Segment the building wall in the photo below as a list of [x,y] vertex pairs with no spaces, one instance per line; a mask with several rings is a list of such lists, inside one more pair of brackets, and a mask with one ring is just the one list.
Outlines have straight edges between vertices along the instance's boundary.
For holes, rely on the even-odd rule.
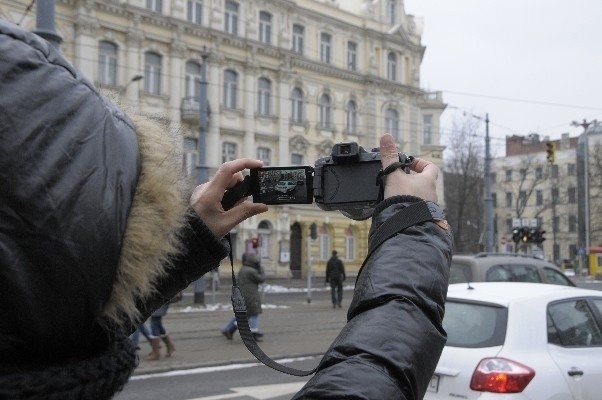
[[[206,54],[207,96],[210,112],[206,135],[206,165],[210,177],[224,160],[223,147],[235,145],[234,157],[258,157],[258,148],[270,149],[269,165],[313,164],[317,158],[328,155],[335,142],[356,141],[367,150],[377,147],[379,135],[389,130],[386,115],[397,114],[400,151],[430,159],[442,168],[439,121],[445,106],[440,92],[429,93],[420,89],[420,66],[425,49],[421,42],[421,33],[413,17],[405,14],[401,0],[391,9],[385,1],[356,2],[308,0],[258,0],[229,2],[238,6],[236,33],[226,31],[226,1],[150,1],[152,5],[161,4],[161,10],[148,9],[146,0],[83,1],[56,0],[56,30],[63,40],[60,49],[92,82],[127,111],[141,113],[162,120],[168,129],[182,135],[185,167],[193,184],[196,173],[199,98],[186,93],[187,66],[200,67]],[[323,212],[316,205],[271,206],[267,213],[249,219],[234,229],[235,258],[250,249],[250,239],[260,234],[264,239],[259,249],[268,273],[279,275],[290,275],[287,251],[294,247],[303,275],[308,267],[307,235],[310,223],[317,223],[328,239],[312,241],[310,246],[314,272],[322,274],[330,251],[337,249],[351,274],[358,270],[366,253],[369,221],[353,221],[336,212]],[[0,17],[34,30],[35,10],[25,13],[29,0],[13,0],[0,4]],[[102,78],[101,41],[115,48],[116,70],[113,81]],[[258,108],[259,79],[266,79],[271,83],[269,112],[262,114]],[[236,73],[236,105],[225,105],[224,78],[232,71]],[[295,87],[302,90],[302,119],[293,121],[291,96]],[[331,98],[330,123],[320,122],[320,101],[325,94]],[[303,52],[293,52],[293,25],[303,26]],[[159,86],[156,90],[147,62],[149,56],[159,59]],[[260,22],[267,14],[270,19],[270,41],[262,43]],[[347,122],[346,108],[351,100],[356,106],[356,123],[352,128]],[[330,62],[321,59],[324,49],[322,38],[330,34]],[[200,20],[195,21],[188,10],[194,2],[200,5]],[[355,67],[350,67],[349,42],[356,43]],[[291,242],[291,227],[294,223],[302,234]],[[443,180],[439,179],[439,198],[443,199]],[[345,252],[346,243],[353,243],[353,251]],[[392,57],[396,61],[393,70],[389,61]],[[141,74],[142,80],[131,80]]]
[[[496,244],[499,251],[514,251],[541,254],[544,258],[560,263],[564,260],[577,260],[576,250],[578,245],[578,230],[577,163],[576,152],[577,138],[570,138],[565,133],[560,140],[551,141],[556,147],[554,164],[550,164],[547,160],[546,146],[547,138],[541,138],[537,135],[506,137],[506,156],[494,159],[492,171],[495,171],[495,182],[492,190],[495,194],[496,200],[494,211],[496,220],[497,238]],[[533,219],[537,220],[537,226],[545,230],[545,240],[541,246],[533,244],[524,246],[520,244],[518,250],[512,240],[512,221],[517,218],[526,219],[530,223]],[[521,191],[526,199],[525,207],[520,206]],[[511,196],[511,204],[507,203],[507,196]]]

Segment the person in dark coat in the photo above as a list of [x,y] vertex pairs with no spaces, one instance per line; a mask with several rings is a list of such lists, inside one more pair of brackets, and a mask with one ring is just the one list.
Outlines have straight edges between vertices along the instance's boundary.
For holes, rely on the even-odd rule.
[[338,258],[336,250],[333,250],[331,257],[327,263],[326,272],[326,283],[330,283],[331,289],[331,296],[333,308],[334,308],[338,305],[339,309],[342,305],[343,291],[343,283],[346,279],[344,265],[342,261]]
[[[126,115],[107,100],[58,51],[36,35],[0,19],[0,263],[0,399],[110,399],[123,388],[137,364],[136,350],[129,336],[152,313],[201,276],[215,268],[230,252],[224,236],[243,220],[267,210],[267,205],[241,201],[226,212],[220,204],[226,190],[243,179],[241,171],[263,166],[260,160],[241,159],[224,163],[209,182],[195,188],[190,196],[180,163],[179,142],[170,138],[169,129],[145,118]],[[396,169],[385,177],[384,200],[375,208],[369,238],[371,244],[383,223],[397,217],[412,217],[415,204],[428,210],[429,217],[397,232],[371,251],[358,274],[354,296],[347,314],[347,323],[324,356],[316,373],[296,395],[294,399],[422,399],[447,338],[442,326],[452,250],[451,232],[436,201],[437,166],[416,158],[410,175]],[[382,136],[380,144],[383,168],[390,167],[399,157],[391,134]]]
[[[261,302],[261,298],[259,290],[259,285],[265,281],[265,275],[257,255],[254,253],[245,253],[242,257],[242,266],[238,274],[238,283],[245,302],[250,329],[256,341],[260,341],[263,334],[259,332],[259,315],[262,311]],[[222,333],[227,339],[232,340],[234,332],[237,330],[236,320],[233,316],[226,324],[222,330]]]

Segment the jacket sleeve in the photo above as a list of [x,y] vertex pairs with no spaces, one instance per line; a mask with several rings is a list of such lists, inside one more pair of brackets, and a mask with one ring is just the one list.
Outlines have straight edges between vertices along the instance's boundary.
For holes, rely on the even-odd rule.
[[[145,321],[155,310],[172,299],[179,291],[183,290],[206,273],[218,267],[220,261],[228,255],[229,246],[225,240],[219,241],[206,226],[191,210],[181,234],[182,252],[172,260],[172,266],[165,275],[160,278],[156,285],[157,289],[152,297],[139,302],[139,309],[142,316],[141,322]],[[132,331],[137,328],[132,327]]]
[[[328,398],[363,399],[422,399],[446,341],[446,334],[442,326],[452,252],[452,236],[446,224],[429,221],[409,227],[386,241],[366,260],[357,280],[353,299],[348,312],[348,321],[321,361],[317,372],[294,398],[299,399],[324,399]],[[382,202],[374,213],[372,232],[386,220],[417,199],[409,196],[398,196],[395,200]]]

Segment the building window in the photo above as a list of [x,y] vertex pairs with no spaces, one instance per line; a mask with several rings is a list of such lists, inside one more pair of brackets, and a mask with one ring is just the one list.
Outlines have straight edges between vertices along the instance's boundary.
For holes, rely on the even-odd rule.
[[576,203],[576,188],[574,187],[569,187],[567,191],[568,198],[568,202],[569,204],[573,204]]
[[497,177],[496,173],[492,172],[490,175],[491,183],[496,183],[496,179]]
[[511,218],[506,218],[505,223],[506,228],[506,232],[511,232],[513,229],[513,219]]
[[395,110],[390,108],[385,111],[385,132],[390,133],[398,142],[399,138],[399,119],[398,112]]
[[146,8],[158,13],[162,13],[162,0],[146,0]]
[[357,43],[350,41],[347,44],[347,67],[349,70],[356,71],[357,69]]
[[331,117],[332,109],[330,96],[328,94],[324,94],[320,97],[319,106],[319,127],[328,129],[331,128],[331,122],[332,118]]
[[298,24],[294,24],[292,30],[292,51],[299,54],[303,55],[304,45],[304,34],[305,28]]
[[559,230],[559,217],[557,216],[555,217],[553,217],[552,224],[552,228],[553,232],[558,232]]
[[292,153],[291,156],[291,164],[294,165],[303,165],[304,163],[304,159],[302,154],[294,153]]
[[543,204],[543,191],[541,190],[536,190],[536,205],[538,206],[542,206]]
[[160,55],[156,53],[152,52],[146,52],[145,55],[144,78],[144,90],[149,93],[156,94],[160,94],[161,90],[161,63],[162,59]]
[[519,194],[519,203],[522,207],[526,206],[527,200],[527,195],[526,191],[520,191]]
[[576,164],[572,163],[568,163],[570,164],[567,164],[567,175],[570,176],[575,176],[576,174]]
[[187,17],[188,21],[197,24],[202,25],[202,16],[203,2],[200,0],[187,0]]
[[507,170],[505,171],[506,177],[506,182],[511,182],[512,180],[512,170]]
[[224,70],[224,78],[223,91],[224,89],[223,98],[223,105],[228,108],[235,109],[237,106],[237,81],[238,75],[235,71],[229,70]]
[[329,237],[327,228],[325,226],[321,226],[318,230],[319,250],[319,258],[325,260],[329,258]]
[[328,63],[328,65],[331,61],[331,43],[332,37],[330,34],[326,33],[321,33],[320,40],[320,61],[324,63]]
[[496,193],[491,193],[492,205],[493,208],[496,208],[497,206],[497,197]]
[[237,158],[237,145],[234,143],[228,142],[224,142],[222,145],[222,163],[223,163],[234,160]]
[[293,122],[297,123],[301,123],[303,120],[303,93],[301,89],[295,86],[291,94],[291,118]]
[[269,258],[269,251],[271,248],[271,243],[272,229],[271,225],[268,221],[264,220],[259,223],[257,229],[257,233],[259,245],[257,251],[261,259],[262,258]]
[[506,206],[507,208],[511,208],[513,207],[512,200],[512,193],[510,192],[506,192]]
[[527,169],[523,169],[525,168],[519,170],[520,176],[520,178],[523,182],[526,179],[527,175]]
[[201,66],[197,62],[187,61],[185,68],[185,96],[199,98],[200,94]]
[[568,220],[568,231],[572,233],[576,232],[577,230],[577,217],[574,215],[569,215]]
[[347,102],[345,109],[345,128],[347,133],[352,134],[357,133],[357,106],[355,101],[351,100]]
[[535,177],[538,181],[539,180],[543,178],[543,171],[542,167],[536,167],[535,172]]
[[226,1],[225,6],[225,19],[224,17],[225,24],[224,28],[225,32],[230,33],[228,34],[238,35],[238,24],[239,4],[233,1]]
[[559,192],[558,188],[552,188],[551,192],[552,198],[553,203],[557,204],[559,199]]
[[261,115],[269,115],[270,113],[271,81],[265,78],[260,78],[258,81],[258,113]]
[[398,0],[388,0],[387,3],[387,22],[392,25],[396,25],[396,1]]
[[559,172],[558,166],[559,165],[555,164],[551,166],[551,174],[552,178],[558,178]]
[[116,86],[117,77],[117,46],[110,42],[102,41],[99,43],[98,70],[98,81],[103,84]]
[[389,52],[387,58],[387,79],[394,81],[396,80],[397,64],[397,57],[393,52]]
[[271,161],[271,152],[270,148],[264,147],[258,147],[257,150],[257,159],[263,161],[263,166],[270,166],[271,164],[270,159]]
[[423,140],[424,144],[432,144],[432,115],[424,115],[423,118]]
[[266,44],[271,44],[271,32],[272,16],[268,12],[262,11],[259,16],[259,41]]
[[345,258],[348,260],[354,260],[355,258],[355,238],[354,233],[352,228],[348,228],[345,232]]

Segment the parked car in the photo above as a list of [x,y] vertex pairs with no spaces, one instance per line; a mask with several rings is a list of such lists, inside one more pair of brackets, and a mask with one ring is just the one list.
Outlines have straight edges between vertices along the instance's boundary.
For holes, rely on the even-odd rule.
[[532,256],[509,253],[480,253],[475,255],[453,255],[450,276],[450,283],[473,282],[495,282],[499,281],[512,282],[522,282],[545,283],[567,286],[576,286],[573,281],[556,266],[549,262]]
[[295,190],[297,183],[296,181],[280,181],[275,185],[275,190],[282,193],[288,193]]
[[443,325],[448,338],[424,400],[458,399],[499,400],[585,400],[600,399],[602,375],[602,291],[582,289],[575,287],[529,283],[491,282],[452,284],[449,288]]

